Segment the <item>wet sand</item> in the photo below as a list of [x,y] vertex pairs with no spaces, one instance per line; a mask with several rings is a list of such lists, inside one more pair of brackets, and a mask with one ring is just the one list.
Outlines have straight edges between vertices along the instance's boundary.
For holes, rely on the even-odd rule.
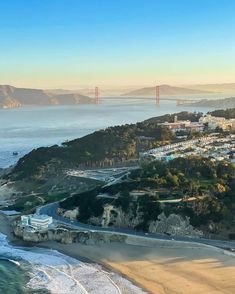
[[159,246],[151,247],[147,247],[115,243],[111,244],[95,245],[85,245],[77,244],[65,245],[52,242],[48,242],[43,245],[55,249],[76,258],[85,257],[109,267],[113,270],[118,272],[146,290],[150,293],[159,294],[196,294],[200,293],[207,294],[235,294],[235,256],[224,254],[223,251],[212,247],[200,246],[194,248],[183,244],[175,249],[174,246],[166,247]]

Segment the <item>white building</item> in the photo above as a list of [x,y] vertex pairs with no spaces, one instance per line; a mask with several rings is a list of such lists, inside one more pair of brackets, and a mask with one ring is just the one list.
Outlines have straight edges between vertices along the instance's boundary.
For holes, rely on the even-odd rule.
[[201,123],[196,122],[192,122],[189,120],[178,120],[177,116],[175,116],[174,120],[175,121],[171,123],[169,122],[160,123],[159,125],[165,126],[173,132],[182,131],[193,131],[202,132],[204,128],[204,125]]
[[32,227],[32,228],[41,230],[46,229],[51,225],[53,221],[52,217],[51,217],[47,215],[39,215],[35,214],[33,215],[27,215],[21,216],[21,225],[24,226]]
[[226,119],[223,117],[215,117],[211,115],[208,115],[201,117],[199,120],[200,123],[205,124],[207,123],[208,124],[208,128],[214,130],[212,129],[216,129],[218,127],[224,130],[234,129],[235,127],[235,119]]

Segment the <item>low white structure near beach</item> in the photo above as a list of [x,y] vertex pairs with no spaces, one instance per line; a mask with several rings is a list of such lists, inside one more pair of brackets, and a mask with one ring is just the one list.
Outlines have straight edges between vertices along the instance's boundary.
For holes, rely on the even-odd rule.
[[21,225],[24,226],[32,227],[32,228],[40,230],[48,229],[49,226],[53,223],[53,219],[51,216],[45,215],[33,214],[35,215],[25,215],[21,216]]

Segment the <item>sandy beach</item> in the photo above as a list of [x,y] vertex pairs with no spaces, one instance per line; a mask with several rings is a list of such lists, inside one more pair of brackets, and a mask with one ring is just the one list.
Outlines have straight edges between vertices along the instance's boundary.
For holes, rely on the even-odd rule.
[[[235,294],[235,255],[231,253],[212,247],[200,245],[194,245],[185,243],[172,241],[168,245],[160,242],[154,246],[148,246],[132,245],[116,243],[97,245],[67,244],[62,244],[55,242],[47,242],[37,245],[57,250],[67,255],[81,260],[86,259],[102,265],[121,274],[143,289],[150,293],[159,294],[196,294],[200,293],[207,294]],[[15,239],[11,232],[11,228],[6,216],[0,214],[0,232],[8,236],[9,240],[14,242]]]
[[39,244],[28,242],[15,238],[12,233],[10,224],[7,217],[0,213],[0,253],[1,259],[7,260],[17,266],[21,267],[30,278],[26,286],[30,289],[35,290],[48,291],[53,294],[102,294],[106,293],[119,294],[144,294],[146,292],[121,275],[98,264],[85,258],[76,255],[76,259],[72,254],[67,254],[67,250],[61,250],[59,243],[52,242],[50,244]]
[[43,245],[60,251],[68,255],[79,258],[80,256],[85,257],[109,267],[125,276],[136,284],[147,290],[149,293],[160,294],[196,294],[200,293],[207,294],[217,294],[222,293],[231,294],[235,294],[235,256],[224,254],[222,250],[218,250],[212,247],[200,246],[195,247],[182,244],[175,249],[174,246],[166,247],[159,246],[151,247],[147,247],[115,243],[111,244],[104,244],[99,246],[75,244],[67,245],[60,244],[53,242],[43,243]]

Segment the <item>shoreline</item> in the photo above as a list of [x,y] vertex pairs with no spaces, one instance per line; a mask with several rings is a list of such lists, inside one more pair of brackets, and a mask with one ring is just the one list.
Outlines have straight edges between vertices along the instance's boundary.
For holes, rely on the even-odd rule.
[[139,289],[138,293],[144,294],[145,293],[150,293],[140,285],[137,284],[134,280],[129,278],[128,276],[123,274],[119,271],[114,269],[114,268],[98,259],[92,257],[92,259],[85,255],[81,255],[71,251],[69,245],[81,245],[77,243],[75,244],[64,244],[54,241],[50,241],[41,243],[37,243],[24,241],[14,236],[9,217],[0,212],[0,233],[5,234],[10,245],[20,249],[29,248],[34,248],[52,250],[56,251],[61,254],[62,254],[67,258],[72,258],[79,262],[89,265],[94,268],[100,267],[102,272],[107,273],[106,275],[110,277],[110,281],[114,278],[114,284],[121,284],[119,285],[128,291],[122,293],[135,293],[135,289]]
[[134,245],[123,243],[108,243],[92,245],[86,245],[78,243],[66,244],[57,243],[56,241],[49,241],[41,243],[30,243],[20,240],[13,236],[8,218],[0,213],[0,231],[7,235],[11,244],[16,246],[33,247],[56,250],[61,253],[92,266],[98,265],[111,275],[117,274],[120,278],[119,283],[123,279],[130,282],[133,286],[148,293],[156,294],[198,294],[198,292],[205,294],[233,294],[235,290],[235,256],[215,247],[203,245],[199,245],[195,246],[173,241],[167,244],[161,244],[160,242],[150,246]]
[[[198,293],[200,289],[203,293],[220,293],[233,294],[235,290],[235,282],[232,277],[235,275],[235,259],[233,255],[231,256],[223,253],[223,250],[207,246],[188,247],[183,245],[181,247],[172,245],[168,247],[164,246],[147,247],[136,245],[132,245],[116,243],[97,245],[84,245],[76,243],[66,245],[53,242],[46,242],[41,246],[52,248],[75,258],[84,257],[93,262],[100,264],[106,268],[123,276],[148,293],[157,294],[179,294]],[[181,290],[175,289],[171,282],[171,278],[175,280]],[[228,290],[229,286],[232,289]]]
[[[93,265],[98,265],[108,272],[116,273],[117,274],[123,278],[127,280],[140,289],[146,293],[152,293],[149,290],[139,283],[138,283],[127,275],[120,271],[120,270],[116,269],[109,264],[104,262],[99,259],[91,258],[87,256],[76,254],[75,252],[71,252],[69,245],[75,245],[82,246],[78,243],[68,244],[62,244],[55,241],[49,241],[47,242],[37,244],[37,247],[55,250],[65,255],[73,258],[79,261]],[[90,246],[88,245],[82,245],[83,246]]]

